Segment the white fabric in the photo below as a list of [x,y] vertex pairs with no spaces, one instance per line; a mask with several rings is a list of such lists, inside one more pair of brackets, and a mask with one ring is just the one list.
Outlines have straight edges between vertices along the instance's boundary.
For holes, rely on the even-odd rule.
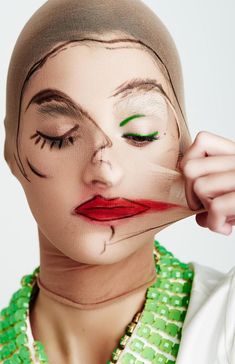
[[228,273],[223,273],[202,265],[192,262],[195,274],[191,293],[191,297],[186,317],[183,325],[181,342],[176,363],[179,364],[235,364],[235,267],[231,269]]
[[[228,273],[223,273],[209,267],[203,266],[194,262],[190,263],[194,270],[194,277],[189,306],[182,330],[182,336],[176,364],[235,364],[235,267],[231,269]],[[27,320],[28,328],[28,332],[31,342],[33,339],[29,321]]]

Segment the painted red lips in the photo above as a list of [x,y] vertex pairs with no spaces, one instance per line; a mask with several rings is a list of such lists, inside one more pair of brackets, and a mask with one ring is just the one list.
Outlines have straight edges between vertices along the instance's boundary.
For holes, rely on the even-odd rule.
[[141,199],[135,200],[131,200],[123,198],[113,198],[111,199],[105,198],[100,195],[96,195],[96,196],[89,200],[81,204],[74,209],[74,213],[85,216],[93,220],[100,221],[105,221],[116,220],[134,216],[139,214],[144,213],[150,210],[155,211],[163,211],[175,207],[179,207],[179,205],[158,201],[147,200]]

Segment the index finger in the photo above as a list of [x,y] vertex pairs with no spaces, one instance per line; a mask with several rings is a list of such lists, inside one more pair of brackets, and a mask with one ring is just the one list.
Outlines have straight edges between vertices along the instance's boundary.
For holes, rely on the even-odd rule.
[[194,141],[188,150],[185,154],[180,163],[180,168],[183,169],[186,162],[190,159],[200,158],[202,157],[220,155],[231,155],[235,154],[235,142],[226,138],[217,135],[210,132],[204,131],[200,131],[197,135]]

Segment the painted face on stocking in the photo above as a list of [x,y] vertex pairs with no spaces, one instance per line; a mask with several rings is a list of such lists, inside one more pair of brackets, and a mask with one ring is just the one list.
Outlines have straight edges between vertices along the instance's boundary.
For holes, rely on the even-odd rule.
[[144,244],[152,241],[155,233],[174,220],[175,212],[182,208],[181,200],[174,197],[172,187],[173,179],[171,174],[176,170],[179,150],[179,132],[173,109],[167,99],[169,92],[168,85],[155,60],[141,46],[119,42],[110,46],[93,42],[85,45],[80,42],[73,42],[48,57],[45,63],[31,77],[24,92],[22,101],[18,144],[19,152],[28,180],[19,174],[19,178],[25,192],[31,211],[37,222],[41,239],[46,239],[67,256],[80,262],[95,264],[109,264],[124,258],[132,253]]

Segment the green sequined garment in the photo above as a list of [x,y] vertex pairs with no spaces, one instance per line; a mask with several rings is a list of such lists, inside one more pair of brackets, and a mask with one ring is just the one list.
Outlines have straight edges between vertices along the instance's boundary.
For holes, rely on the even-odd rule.
[[[156,258],[156,267],[157,281],[146,290],[146,299],[142,313],[137,314],[140,320],[134,320],[127,326],[125,333],[120,340],[118,348],[113,351],[111,360],[106,363],[109,364],[115,363],[122,364],[175,364],[179,348],[183,323],[185,318],[189,302],[194,273],[191,264],[186,264],[181,262],[155,240],[154,243],[154,254]],[[0,363],[5,364],[24,364],[39,363],[48,364],[48,359],[44,347],[39,341],[34,341],[31,332],[29,325],[29,311],[30,303],[35,297],[39,287],[35,284],[37,275],[41,267],[37,267],[32,274],[24,276],[21,280],[21,288],[12,295],[9,305],[0,311]]]
[[156,264],[157,280],[147,291],[144,309],[137,324],[130,324],[127,328],[126,333],[120,341],[119,346],[112,354],[112,359],[107,364],[117,363],[124,364],[175,364],[179,348],[183,324],[186,314],[189,302],[194,272],[192,266],[181,262],[155,240],[154,243],[156,249],[160,255],[160,259]]

